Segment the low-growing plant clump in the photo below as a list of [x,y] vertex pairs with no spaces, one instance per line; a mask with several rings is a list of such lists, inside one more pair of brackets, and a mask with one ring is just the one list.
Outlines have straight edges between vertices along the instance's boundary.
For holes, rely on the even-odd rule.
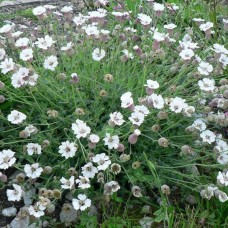
[[[171,3],[160,4],[150,0],[137,4],[127,0],[125,4],[106,0],[96,0],[94,10],[75,14],[72,6],[66,6],[58,10],[55,6],[49,5],[35,7],[32,12],[38,19],[37,26],[33,29],[13,24],[8,22],[0,28],[0,67],[1,71],[0,92],[1,112],[0,171],[1,187],[5,189],[9,201],[15,202],[24,200],[24,205],[18,212],[15,219],[25,227],[34,222],[42,223],[43,227],[54,227],[59,224],[70,225],[102,224],[111,214],[126,217],[133,213],[135,217],[134,225],[148,226],[161,222],[172,227],[171,218],[176,204],[181,208],[184,204],[197,205],[201,198],[205,201],[214,198],[221,203],[227,202],[228,170],[228,81],[227,76],[228,54],[227,44],[228,20],[223,18],[215,23],[206,18],[197,17],[197,13],[192,12],[192,21],[181,20],[184,6]],[[145,215],[139,213],[142,207]],[[128,226],[123,223],[120,227]]]

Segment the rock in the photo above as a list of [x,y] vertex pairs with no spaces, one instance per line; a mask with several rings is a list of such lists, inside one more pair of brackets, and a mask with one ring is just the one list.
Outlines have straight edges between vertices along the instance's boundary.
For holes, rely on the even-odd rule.
[[15,207],[8,207],[10,208],[6,208],[2,210],[2,214],[7,217],[12,217],[16,216],[17,210]]
[[17,218],[17,217],[13,219],[14,220],[10,223],[10,227],[13,228],[29,228],[29,216],[28,216],[21,218]]
[[60,221],[65,223],[65,222],[67,223],[76,221],[79,217],[79,213],[73,208],[71,204],[64,204],[62,209],[60,213]]
[[35,195],[36,190],[34,189],[36,188],[32,188],[29,190],[24,192],[23,198],[25,206],[28,206],[32,204],[33,203],[33,199],[32,199]]
[[35,3],[40,4],[41,2],[45,3],[52,2],[56,2],[53,0],[16,0],[12,1],[13,0],[9,1],[3,1],[0,5],[0,7],[12,6],[24,4],[33,4]]

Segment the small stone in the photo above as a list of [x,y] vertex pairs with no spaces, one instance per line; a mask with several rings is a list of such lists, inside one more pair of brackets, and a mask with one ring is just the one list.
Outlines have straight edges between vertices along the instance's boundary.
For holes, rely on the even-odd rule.
[[67,223],[76,221],[79,217],[79,213],[73,208],[71,204],[64,204],[62,209],[60,213],[60,221],[63,222],[67,222]]
[[8,207],[10,208],[6,208],[2,210],[3,217],[4,216],[8,217],[12,217],[16,216],[17,210],[15,207]]
[[28,216],[21,218],[17,218],[17,217],[13,219],[14,220],[10,223],[10,227],[13,228],[28,228],[29,226],[29,216]]
[[30,190],[24,192],[23,198],[24,202],[25,205],[28,206],[32,204],[33,202],[33,197],[35,196],[35,192],[36,192],[35,188],[31,188]]

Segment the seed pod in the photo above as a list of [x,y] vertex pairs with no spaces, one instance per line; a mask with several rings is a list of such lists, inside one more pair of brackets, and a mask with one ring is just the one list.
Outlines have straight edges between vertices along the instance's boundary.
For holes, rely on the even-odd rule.
[[158,124],[156,124],[151,127],[152,132],[159,132],[161,130],[161,126]]
[[142,164],[138,161],[137,161],[133,163],[132,164],[132,168],[134,169],[138,169],[141,165]]

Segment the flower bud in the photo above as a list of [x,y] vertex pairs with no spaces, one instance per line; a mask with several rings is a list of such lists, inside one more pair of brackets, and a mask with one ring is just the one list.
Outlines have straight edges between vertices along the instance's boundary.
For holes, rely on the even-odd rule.
[[48,174],[52,173],[52,167],[48,166],[46,166],[45,165],[44,170],[43,172],[46,174]]
[[79,83],[79,78],[77,74],[76,73],[72,73],[71,76],[71,78],[70,83],[75,84]]
[[72,167],[67,170],[69,171],[67,171],[70,176],[78,176],[78,174],[76,170],[74,170],[76,169]]
[[134,169],[138,169],[141,165],[142,164],[138,161],[137,161],[133,163],[132,164],[132,168]]
[[7,178],[8,179],[6,175],[1,173],[0,171],[0,181],[5,182],[7,182]]
[[54,189],[53,192],[53,197],[56,199],[60,199],[62,194],[60,190],[56,189]]
[[55,205],[51,203],[47,205],[46,209],[49,214],[51,214],[55,212]]
[[20,131],[19,136],[21,138],[28,138],[29,136],[29,132],[25,130],[21,130],[23,131]]
[[142,197],[141,190],[139,186],[133,186],[131,190],[132,194],[136,197]]
[[126,147],[122,144],[118,144],[117,151],[120,152],[124,152],[125,148]]
[[84,109],[81,108],[77,108],[75,111],[76,114],[79,115],[83,115],[81,116],[85,115],[85,113]]
[[58,76],[59,79],[63,81],[66,80],[67,77],[65,73],[60,73]]
[[136,144],[137,140],[138,140],[138,136],[141,134],[140,130],[137,129],[135,130],[134,131],[128,138],[128,142],[131,144]]

